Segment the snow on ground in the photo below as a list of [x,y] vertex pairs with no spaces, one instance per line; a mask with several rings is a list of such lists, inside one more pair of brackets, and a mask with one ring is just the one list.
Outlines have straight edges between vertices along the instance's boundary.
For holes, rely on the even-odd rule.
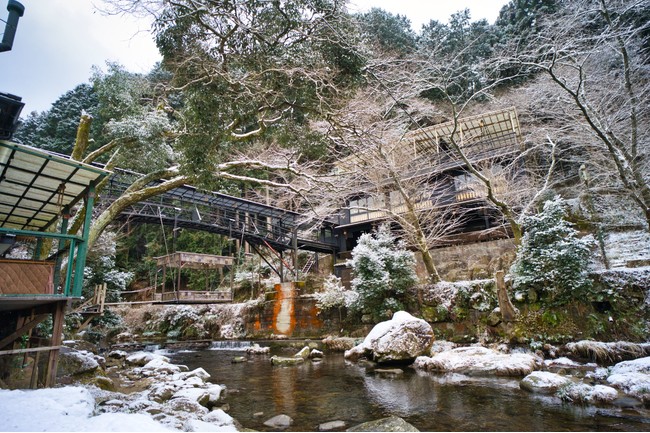
[[0,390],[0,425],[3,431],[103,431],[111,432],[128,431],[173,431],[145,414],[105,413],[94,417],[95,405],[95,399],[87,389],[82,387],[64,387],[33,390]]

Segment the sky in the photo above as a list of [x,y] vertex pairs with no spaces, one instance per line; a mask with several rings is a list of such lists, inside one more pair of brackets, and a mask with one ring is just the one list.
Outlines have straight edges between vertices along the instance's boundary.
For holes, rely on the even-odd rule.
[[[25,7],[25,15],[20,19],[12,51],[0,53],[0,92],[21,96],[24,103],[23,117],[30,112],[47,110],[59,97],[79,84],[88,82],[93,65],[105,70],[106,61],[116,61],[131,71],[145,73],[161,58],[149,32],[151,23],[146,20],[125,16],[109,16],[97,10],[96,6],[102,6],[102,0],[19,0]],[[368,10],[373,7],[379,7],[393,13],[407,16],[411,21],[413,29],[417,31],[432,18],[445,23],[451,14],[469,7],[473,21],[484,18],[493,23],[502,7],[509,0],[350,0],[348,9],[352,12]],[[0,19],[5,20],[7,16],[6,0],[0,0]]]

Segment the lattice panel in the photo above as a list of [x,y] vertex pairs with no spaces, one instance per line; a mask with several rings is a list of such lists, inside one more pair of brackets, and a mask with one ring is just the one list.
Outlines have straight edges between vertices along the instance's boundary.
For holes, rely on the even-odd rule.
[[53,274],[54,266],[52,262],[33,261],[0,260],[0,294],[20,294],[24,295],[39,294],[53,294]]

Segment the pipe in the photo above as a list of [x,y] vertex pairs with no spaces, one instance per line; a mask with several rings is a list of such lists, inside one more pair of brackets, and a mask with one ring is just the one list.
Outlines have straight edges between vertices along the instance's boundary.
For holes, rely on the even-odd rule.
[[8,0],[7,9],[9,12],[2,40],[0,43],[0,52],[10,51],[12,48],[14,39],[18,24],[19,18],[24,15],[25,8],[22,4],[15,0]]

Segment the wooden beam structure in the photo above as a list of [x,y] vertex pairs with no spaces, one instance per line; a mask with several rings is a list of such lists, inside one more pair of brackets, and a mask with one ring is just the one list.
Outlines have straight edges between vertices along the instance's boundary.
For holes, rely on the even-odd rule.
[[[72,300],[81,297],[88,238],[96,185],[111,172],[52,153],[0,139],[0,238],[3,244],[0,257],[10,254],[12,244],[18,241],[34,243],[36,253],[32,260],[0,259],[0,365],[6,369],[12,368],[25,369],[27,365],[31,366],[29,387],[52,386],[56,383],[56,374],[66,312]],[[68,220],[74,207],[79,212],[85,212],[81,235],[68,232]],[[47,260],[41,260],[38,253],[45,240],[52,240],[57,251]],[[50,339],[34,337],[34,329],[51,317]],[[41,353],[47,354],[44,369],[39,366]],[[11,377],[11,371],[1,371],[4,380]],[[50,230],[60,222],[59,232]],[[67,255],[67,263],[62,269],[63,257]],[[15,356],[21,357],[20,362],[13,363]],[[33,360],[26,356],[34,353]]]

